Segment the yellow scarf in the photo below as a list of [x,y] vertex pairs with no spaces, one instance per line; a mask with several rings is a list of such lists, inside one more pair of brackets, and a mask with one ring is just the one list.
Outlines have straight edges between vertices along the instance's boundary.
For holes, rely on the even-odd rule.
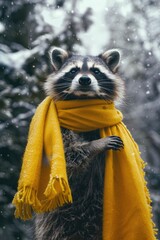
[[50,97],[47,97],[38,107],[30,125],[28,143],[25,152],[18,187],[18,191],[13,199],[13,203],[16,207],[15,216],[25,220],[32,217],[32,211],[39,213],[53,210],[57,207],[72,202],[72,198],[66,172],[66,165],[60,126],[79,132],[85,132],[97,129],[100,129],[100,133],[101,137],[111,136],[112,135],[118,136],[124,141],[124,148],[120,151],[108,151],[107,154],[105,167],[103,217],[103,240],[155,240],[156,231],[154,228],[154,224],[151,219],[152,218],[149,193],[144,178],[144,163],[140,156],[138,147],[126,127],[122,122],[122,113],[115,108],[113,103],[107,103],[103,100],[83,100],[61,101],[55,103]]

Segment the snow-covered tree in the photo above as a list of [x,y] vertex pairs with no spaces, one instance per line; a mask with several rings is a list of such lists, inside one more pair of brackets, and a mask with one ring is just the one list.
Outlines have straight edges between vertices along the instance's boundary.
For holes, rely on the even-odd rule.
[[[91,13],[89,9],[75,15],[76,1],[71,1],[69,5],[64,1],[23,0],[8,1],[2,0],[0,3],[0,90],[0,130],[1,134],[0,149],[0,209],[0,239],[8,240],[21,239],[31,239],[32,231],[28,229],[28,224],[22,222],[14,218],[14,210],[11,202],[15,193],[21,165],[21,161],[26,142],[29,123],[36,107],[44,97],[43,84],[47,76],[52,70],[48,55],[49,48],[53,45],[61,46],[71,51],[76,44],[81,45],[79,33],[87,30],[91,23],[90,17]],[[59,13],[63,17],[59,18]]]

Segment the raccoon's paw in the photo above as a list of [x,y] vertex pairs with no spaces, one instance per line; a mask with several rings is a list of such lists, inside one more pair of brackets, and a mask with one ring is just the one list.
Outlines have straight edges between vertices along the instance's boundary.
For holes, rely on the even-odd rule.
[[111,136],[106,138],[107,142],[106,150],[107,149],[108,150],[112,150],[110,149],[115,150],[122,150],[120,149],[124,148],[124,144],[120,137],[116,136]]

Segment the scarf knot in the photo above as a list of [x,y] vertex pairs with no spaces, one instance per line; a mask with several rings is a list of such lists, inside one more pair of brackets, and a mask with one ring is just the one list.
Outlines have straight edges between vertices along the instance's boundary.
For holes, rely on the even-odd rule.
[[86,132],[98,129],[100,129],[113,126],[117,124],[122,121],[123,117],[122,113],[118,110],[115,107],[113,102],[97,99],[93,99],[91,100],[81,100],[63,101],[59,101],[55,103],[59,120],[61,126],[68,129],[79,132]]

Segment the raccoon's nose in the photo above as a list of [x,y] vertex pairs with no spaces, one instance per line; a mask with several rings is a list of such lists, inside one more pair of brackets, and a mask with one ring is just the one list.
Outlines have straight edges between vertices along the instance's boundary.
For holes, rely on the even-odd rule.
[[81,78],[80,76],[79,83],[79,84],[83,86],[87,86],[91,84],[91,79],[87,76],[82,76]]

